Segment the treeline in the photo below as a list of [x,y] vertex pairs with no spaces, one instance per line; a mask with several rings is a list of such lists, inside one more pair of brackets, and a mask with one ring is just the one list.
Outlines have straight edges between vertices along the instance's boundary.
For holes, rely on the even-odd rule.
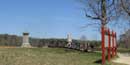
[[[58,39],[52,38],[54,39],[47,39],[35,38],[31,38],[29,39],[31,46],[36,47],[66,47],[67,43],[67,39]],[[4,34],[0,34],[0,46],[21,46],[22,44],[22,36],[12,35]],[[100,47],[101,43],[102,42],[94,40],[90,41],[85,41],[77,40],[73,40],[72,44],[74,45],[71,45],[77,49],[80,49],[80,47],[86,44],[90,45],[88,46]]]
[[124,33],[125,34],[120,35],[119,45],[118,46],[122,48],[130,48],[130,29],[128,30]]
[[42,39],[34,38],[30,38],[30,42],[31,46],[36,47],[65,47],[65,46],[67,43],[66,39]]
[[22,37],[14,35],[2,34],[0,34],[0,46],[21,46],[22,41]]

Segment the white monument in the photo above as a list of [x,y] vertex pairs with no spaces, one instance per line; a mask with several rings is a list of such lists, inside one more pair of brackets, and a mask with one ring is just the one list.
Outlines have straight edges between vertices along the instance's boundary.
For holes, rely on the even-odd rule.
[[29,42],[29,33],[25,32],[23,34],[23,40],[22,47],[31,47],[30,43]]
[[67,43],[68,41],[67,47],[71,47],[72,43],[72,41],[71,34],[68,34],[67,37]]

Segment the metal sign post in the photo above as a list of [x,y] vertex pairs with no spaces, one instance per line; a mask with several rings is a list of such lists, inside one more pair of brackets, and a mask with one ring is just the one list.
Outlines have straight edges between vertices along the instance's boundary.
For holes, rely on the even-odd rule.
[[105,34],[104,36],[105,32],[104,27],[103,25],[101,29],[102,31],[101,30],[102,36],[102,45],[101,43],[102,47],[102,65],[106,64],[105,63],[105,44],[104,46],[105,42]]
[[110,30],[108,28],[108,61],[110,61],[111,57],[111,41]]

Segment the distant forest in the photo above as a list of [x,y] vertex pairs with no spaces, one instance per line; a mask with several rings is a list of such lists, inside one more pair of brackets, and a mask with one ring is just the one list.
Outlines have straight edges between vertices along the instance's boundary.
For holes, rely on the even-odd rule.
[[[42,47],[46,46],[51,47],[65,47],[67,44],[67,39],[61,39],[51,38],[47,39],[35,38],[30,37],[29,39],[29,43],[30,41],[31,46],[36,47]],[[22,36],[13,35],[5,34],[0,34],[0,46],[21,46],[22,44]],[[100,41],[94,41],[96,40],[90,41],[88,41],[74,40],[74,38],[72,43],[76,45],[84,44],[85,43],[89,43],[91,45],[98,46],[96,47],[100,46]]]
[[[67,43],[68,43],[67,40],[68,39],[63,39],[49,38],[48,39],[44,38],[43,39],[41,38],[34,38],[30,37],[29,40],[29,41],[31,45],[31,46],[36,47],[66,47]],[[0,34],[0,46],[16,46],[20,47],[22,44],[22,36],[13,35],[5,34]],[[118,41],[118,47],[129,48],[130,48],[130,39],[129,41],[130,37],[130,30],[129,30],[124,33],[125,34],[120,35],[120,39]],[[101,47],[101,41],[91,40],[92,41],[88,40],[85,40],[87,41],[73,39],[73,43],[72,41],[73,45],[75,45],[77,48],[80,47],[81,44],[89,44],[89,46],[99,47],[97,48]]]

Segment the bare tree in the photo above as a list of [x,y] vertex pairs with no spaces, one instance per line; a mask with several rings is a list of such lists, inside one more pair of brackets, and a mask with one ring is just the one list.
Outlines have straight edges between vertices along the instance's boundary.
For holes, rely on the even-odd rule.
[[[128,27],[127,28],[127,29],[130,29],[130,0],[117,0],[116,7],[117,12],[118,10],[117,14],[118,14],[122,17],[120,18],[125,18],[127,20],[129,20],[122,23],[126,23]],[[124,39],[125,46],[128,47],[130,42],[129,41],[130,38],[128,37],[130,37],[129,34],[130,33],[126,33],[122,34],[125,36],[123,37]],[[127,30],[129,31],[130,31],[130,30]],[[126,35],[124,35],[124,34],[125,34]]]
[[80,40],[85,41],[87,40],[86,36],[84,35],[82,35],[80,39]]
[[130,16],[130,0],[119,0],[119,4],[121,5],[121,9],[125,12]]
[[85,35],[82,35],[80,39],[81,40],[80,49],[80,50],[88,52],[89,45],[87,41],[87,39]]
[[85,12],[86,17],[91,18],[93,20],[97,20],[93,23],[89,24],[90,25],[94,24],[95,25],[105,26],[107,24],[117,16],[118,15],[114,12],[116,12],[115,9],[115,4],[114,6],[115,0],[81,0],[81,2],[85,4],[85,7],[83,9]]
[[[107,27],[105,26],[113,20],[113,18],[117,17],[117,14],[114,12],[116,12],[114,2],[115,4],[115,0],[81,0],[81,2],[83,2],[86,6],[84,8],[85,13],[86,17],[91,18],[93,20],[97,20],[93,23],[97,25],[98,23],[100,26],[100,30],[102,27],[102,32],[104,29],[104,27]],[[104,35],[101,35],[102,40],[102,52],[103,50],[102,55],[102,65],[106,64],[105,63],[104,59],[105,61],[105,55],[104,57],[105,51],[104,47],[105,49],[104,44],[106,42],[103,41],[104,39]]]
[[125,46],[125,48],[130,48],[130,39],[129,41],[130,37],[130,28],[129,30],[124,33],[125,34],[120,35],[120,43],[124,43],[120,45]]
[[121,18],[126,18],[128,21],[127,25],[128,24],[130,24],[130,0],[117,0],[117,3],[115,4],[116,8],[115,10],[119,12],[115,12],[121,16]]

